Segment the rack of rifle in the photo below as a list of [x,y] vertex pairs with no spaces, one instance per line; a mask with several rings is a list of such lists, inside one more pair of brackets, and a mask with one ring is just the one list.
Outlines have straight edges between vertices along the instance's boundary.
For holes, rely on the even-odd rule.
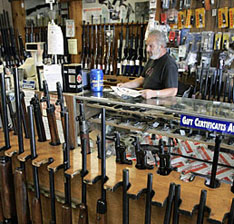
[[100,21],[95,23],[94,23],[92,15],[91,19],[91,23],[83,21],[82,28],[82,44],[81,63],[84,69],[90,69],[94,68],[103,70],[104,74],[109,75],[118,75],[138,77],[141,73],[147,58],[144,40],[146,25],[145,23],[138,23],[128,22],[124,25],[122,19],[121,24],[107,24],[104,17],[103,21],[100,14]]
[[[101,138],[97,137],[98,152],[90,152],[89,135],[84,115],[85,113],[83,104],[80,104],[80,110],[78,121],[80,126],[81,148],[72,149],[69,138],[68,112],[63,102],[59,83],[58,86],[59,103],[62,109],[61,114],[63,118],[65,142],[59,145],[56,135],[56,130],[50,129],[52,139],[49,145],[41,133],[40,141],[35,140],[34,120],[38,114],[32,115],[39,109],[34,105],[39,102],[37,95],[32,101],[32,105],[27,107],[29,140],[24,138],[22,127],[23,119],[20,98],[20,92],[17,69],[14,68],[16,104],[16,131],[17,137],[9,130],[4,79],[5,75],[1,74],[1,112],[4,128],[4,138],[0,138],[1,149],[0,172],[0,194],[1,198],[0,215],[1,222],[5,221],[15,223],[28,223],[31,216],[33,223],[44,223],[46,219],[53,223],[74,223],[75,217],[79,224],[98,223],[118,223],[122,218],[122,223],[171,223],[185,223],[181,219],[184,213],[193,214],[195,210],[199,212],[192,216],[198,223],[202,223],[210,210],[209,220],[221,223],[223,219],[227,219],[229,224],[233,223],[234,206],[232,201],[234,189],[227,184],[219,183],[216,179],[216,173],[220,148],[221,137],[217,135],[215,143],[215,152],[211,175],[205,185],[203,179],[198,177],[191,184],[179,180],[179,174],[170,167],[170,152],[165,150],[166,147],[174,147],[170,143],[166,144],[162,140],[159,145],[152,148],[141,144],[136,136],[134,143],[137,160],[136,162],[129,161],[126,157],[126,149],[121,141],[119,133],[115,133],[112,139],[115,143],[116,156],[106,159],[106,139],[111,138],[106,135],[106,113],[104,108],[102,109]],[[44,81],[44,96],[41,101],[46,101],[48,121],[53,129],[56,125],[53,118],[54,108],[51,104],[47,86]],[[158,154],[160,162],[158,167],[153,167],[147,163],[144,147]],[[137,215],[134,208],[144,205],[144,215],[140,211]],[[62,206],[55,201],[59,194],[62,199]],[[135,205],[132,204],[132,199],[139,199],[145,194],[145,200],[135,200]],[[43,188],[47,189],[48,195],[44,199]],[[121,194],[115,191],[122,186]],[[19,163],[15,164],[15,158],[16,154]],[[29,184],[34,191],[29,193]],[[36,126],[40,123],[40,119],[35,121]],[[154,204],[164,206],[163,210]],[[113,202],[120,205],[114,207]],[[48,169],[42,169],[44,164]],[[159,215],[155,217],[156,211]],[[118,199],[112,201],[114,197]],[[54,183],[56,178],[58,182]],[[14,182],[12,174],[14,174]]]

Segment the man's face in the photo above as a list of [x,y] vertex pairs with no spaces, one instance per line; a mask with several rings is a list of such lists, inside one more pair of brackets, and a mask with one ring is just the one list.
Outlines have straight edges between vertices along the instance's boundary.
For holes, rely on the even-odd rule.
[[149,58],[154,60],[159,58],[161,53],[161,48],[158,43],[156,38],[154,37],[156,36],[152,36],[152,35],[148,37],[146,41],[147,48],[146,48],[148,56],[149,56]]

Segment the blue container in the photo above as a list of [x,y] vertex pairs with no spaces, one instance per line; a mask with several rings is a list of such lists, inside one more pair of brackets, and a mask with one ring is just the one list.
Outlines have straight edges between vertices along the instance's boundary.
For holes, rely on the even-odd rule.
[[91,91],[95,92],[99,92],[103,91],[103,71],[100,69],[92,69],[90,73],[90,81]]

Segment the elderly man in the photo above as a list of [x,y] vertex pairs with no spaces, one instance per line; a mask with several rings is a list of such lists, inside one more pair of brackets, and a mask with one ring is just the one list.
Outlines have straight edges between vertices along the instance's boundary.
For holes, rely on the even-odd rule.
[[155,97],[163,97],[176,96],[178,89],[178,71],[177,66],[175,62],[171,56],[167,53],[166,48],[166,40],[164,34],[157,30],[155,30],[150,32],[146,41],[147,48],[146,48],[149,59],[140,77],[134,80],[124,83],[120,83],[116,85],[120,87],[131,88],[143,87],[141,93],[144,98],[149,99]]

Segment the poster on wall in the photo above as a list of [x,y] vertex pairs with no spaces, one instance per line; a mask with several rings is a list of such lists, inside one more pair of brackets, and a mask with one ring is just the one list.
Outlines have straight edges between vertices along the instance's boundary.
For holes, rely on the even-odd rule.
[[[106,23],[116,23],[121,22],[121,19],[123,19],[123,22],[144,22],[148,21],[149,15],[149,1],[135,0],[84,0],[82,4],[83,4],[83,17],[82,19],[90,23],[91,23],[91,17],[93,14],[94,23],[103,23],[103,19],[105,18]],[[100,22],[100,14],[102,17],[102,22]]]

